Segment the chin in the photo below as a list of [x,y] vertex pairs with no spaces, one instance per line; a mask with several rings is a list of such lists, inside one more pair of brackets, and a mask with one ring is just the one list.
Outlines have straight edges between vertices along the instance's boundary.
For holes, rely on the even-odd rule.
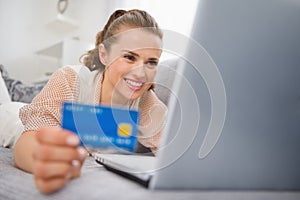
[[133,93],[125,95],[125,97],[129,100],[135,100],[142,96],[148,89],[148,87],[146,88],[142,88],[141,90],[135,91]]
[[139,97],[143,95],[143,93],[138,93],[134,92],[134,94],[130,95],[127,96],[127,99],[130,100],[135,100],[139,98]]

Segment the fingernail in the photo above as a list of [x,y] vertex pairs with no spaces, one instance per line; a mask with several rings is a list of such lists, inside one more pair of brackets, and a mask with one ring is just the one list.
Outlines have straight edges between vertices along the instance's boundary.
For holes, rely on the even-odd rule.
[[78,145],[80,141],[79,140],[77,136],[73,135],[72,135],[68,137],[67,136],[66,143],[69,145],[74,146]]
[[80,162],[77,160],[72,160],[72,165],[74,168],[78,168],[80,166]]
[[79,147],[78,150],[79,156],[81,160],[85,158],[87,156],[87,152],[83,147]]

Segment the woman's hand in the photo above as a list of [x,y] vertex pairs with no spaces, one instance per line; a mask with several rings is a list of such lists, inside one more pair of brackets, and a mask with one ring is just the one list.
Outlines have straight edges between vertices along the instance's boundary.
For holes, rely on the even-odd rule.
[[80,174],[81,168],[84,161],[87,156],[87,153],[85,149],[81,147],[78,147],[80,141],[76,135],[69,131],[60,128],[52,127],[47,127],[39,130],[36,134],[37,146],[34,151],[33,156],[34,162],[32,170],[33,176],[34,174],[35,183],[39,190],[44,193],[50,193],[55,191],[61,188],[72,178],[78,177]]

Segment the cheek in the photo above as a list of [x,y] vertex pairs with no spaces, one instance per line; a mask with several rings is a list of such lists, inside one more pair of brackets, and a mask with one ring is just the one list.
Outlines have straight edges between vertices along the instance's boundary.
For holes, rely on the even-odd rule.
[[154,81],[157,71],[156,67],[155,69],[150,69],[146,70],[146,75],[149,83],[150,81],[151,83],[154,82]]
[[107,70],[110,72],[108,73],[111,80],[113,80],[113,82],[117,83],[121,78],[131,70],[131,68],[126,65],[125,65],[120,62],[116,62],[114,63],[110,66],[109,66]]

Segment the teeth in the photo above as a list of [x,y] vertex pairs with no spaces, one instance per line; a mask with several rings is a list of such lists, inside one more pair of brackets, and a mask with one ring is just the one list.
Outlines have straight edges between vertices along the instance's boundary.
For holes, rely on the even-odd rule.
[[129,84],[135,87],[141,87],[142,85],[143,84],[139,82],[135,82],[131,80],[126,79],[125,81]]

